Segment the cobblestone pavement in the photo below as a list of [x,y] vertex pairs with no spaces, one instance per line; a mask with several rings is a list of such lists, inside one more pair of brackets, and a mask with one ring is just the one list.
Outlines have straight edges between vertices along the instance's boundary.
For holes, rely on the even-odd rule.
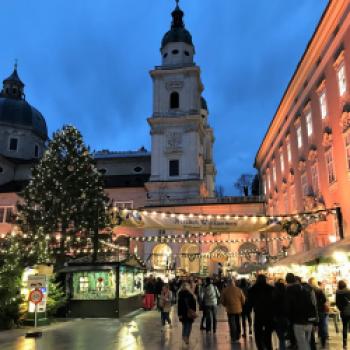
[[[207,349],[220,350],[256,350],[253,337],[231,345],[225,313],[222,308],[219,308],[218,317],[218,326],[216,334],[207,334],[199,329],[199,319],[194,324],[189,346],[183,345],[181,337],[181,325],[173,314],[173,328],[166,328],[162,333],[160,325],[160,314],[156,311],[142,312],[136,315],[125,317],[119,320],[113,319],[81,319],[64,322],[58,322],[52,325],[42,328],[43,336],[37,340],[25,338],[25,332],[29,329],[22,329],[0,332],[0,350],[139,350],[143,349],[156,350],[190,349],[195,350]],[[340,340],[342,335],[335,333],[333,323],[330,323],[330,340],[327,349],[335,350],[342,349]],[[274,349],[278,348],[276,344]]]

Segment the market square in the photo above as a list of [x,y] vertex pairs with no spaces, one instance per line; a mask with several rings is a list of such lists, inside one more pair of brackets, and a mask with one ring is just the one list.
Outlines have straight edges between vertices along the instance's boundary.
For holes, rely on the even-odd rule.
[[[315,13],[309,18],[311,4],[271,6],[282,28],[282,11],[294,23],[302,23],[308,31],[294,33],[301,52],[289,63],[287,80],[274,86],[273,60],[287,50],[282,36],[267,50],[270,54],[266,68],[249,75],[250,90],[244,90],[246,79],[239,80],[231,87],[239,69],[231,67],[247,64],[261,66],[263,57],[250,62],[251,51],[234,50],[243,38],[224,36],[233,20],[224,14],[250,11],[248,4],[221,4],[218,16],[208,10],[212,3],[201,5],[178,0],[165,4],[156,0],[148,16],[140,13],[146,10],[144,2],[132,11],[124,4],[116,13],[96,4],[96,16],[89,6],[74,5],[70,14],[60,9],[48,27],[47,37],[34,33],[49,19],[54,7],[38,6],[37,10],[49,15],[37,21],[26,40],[44,40],[45,45],[53,45],[52,37],[72,32],[67,40],[59,39],[63,54],[46,55],[41,67],[56,76],[54,85],[48,77],[47,89],[36,65],[23,64],[23,71],[32,83],[22,78],[22,59],[15,60],[12,73],[4,79],[0,101],[0,329],[14,329],[0,334],[9,348],[39,346],[55,349],[52,339],[61,335],[68,340],[62,348],[89,347],[78,343],[107,332],[103,349],[131,347],[138,349],[191,347],[196,348],[286,349],[346,349],[350,319],[350,263],[349,259],[350,239],[350,68],[350,0],[313,2]],[[213,77],[204,70],[200,61],[214,73],[231,52],[241,55],[216,75],[230,86],[227,94],[215,91]],[[157,60],[149,65],[148,80],[135,71],[136,67],[146,73],[142,59],[159,49]],[[123,46],[110,41],[109,27],[114,25],[120,37],[139,38],[131,44],[127,38]],[[242,96],[260,84],[266,84],[246,106]],[[217,54],[217,42],[232,49],[211,61],[204,55]],[[202,28],[196,14],[216,22],[215,28]],[[8,4],[8,22],[15,12],[22,16],[24,9]],[[20,54],[24,41],[8,43],[10,51]],[[204,31],[216,30],[218,37],[207,37],[208,48],[203,44]],[[263,34],[265,44],[253,46],[258,53],[276,32]],[[77,118],[68,102],[73,90],[76,100]],[[50,98],[36,98],[45,89],[55,91]],[[28,326],[39,332],[24,339],[21,330],[29,331]],[[261,106],[268,103],[273,107],[245,112],[255,104]],[[129,32],[124,32],[126,18],[135,19]],[[130,58],[136,42],[139,63]],[[22,57],[29,60],[40,56],[29,51]],[[160,48],[153,45],[154,32],[158,33]],[[136,323],[141,329],[137,336],[130,330]],[[247,36],[250,31],[245,26],[237,32]],[[67,107],[71,116],[57,117]],[[232,119],[231,114],[236,104],[239,115]],[[118,61],[108,63],[107,51]],[[49,68],[60,56],[63,62]],[[84,70],[87,62],[97,69]],[[68,66],[79,57],[80,65]],[[81,118],[84,108],[89,118]],[[261,19],[268,21],[268,10]],[[39,52],[43,47],[32,42]],[[25,35],[24,26],[16,28]],[[146,113],[145,96],[150,107]],[[72,52],[67,64],[66,52]],[[102,54],[92,54],[94,47]],[[282,52],[273,55],[275,47]],[[60,26],[66,20],[67,29]],[[102,75],[101,67],[109,71]]]

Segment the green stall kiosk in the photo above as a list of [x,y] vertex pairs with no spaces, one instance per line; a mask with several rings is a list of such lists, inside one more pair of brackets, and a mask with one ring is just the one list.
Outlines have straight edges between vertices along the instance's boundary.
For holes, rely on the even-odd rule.
[[146,268],[137,257],[132,256],[122,261],[116,261],[114,257],[98,257],[97,261],[92,262],[92,256],[87,256],[70,261],[60,272],[65,274],[66,282],[66,289],[68,297],[67,313],[67,317],[73,318],[77,317],[82,318],[117,318],[136,310],[142,307],[144,272],[145,274]]

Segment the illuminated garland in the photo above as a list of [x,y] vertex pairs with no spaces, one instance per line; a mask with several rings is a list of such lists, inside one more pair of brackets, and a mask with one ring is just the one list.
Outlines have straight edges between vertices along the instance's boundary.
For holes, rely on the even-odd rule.
[[243,214],[237,214],[233,215],[225,214],[211,214],[189,213],[175,213],[160,211],[141,210],[121,208],[122,207],[112,207],[110,209],[111,213],[120,214],[127,216],[128,214],[132,214],[135,216],[141,215],[154,217],[159,216],[162,218],[170,217],[171,218],[177,218],[181,220],[189,218],[190,219],[195,218],[208,220],[209,221],[214,219],[217,220],[225,219],[228,220],[246,220],[250,219],[255,220],[263,219],[267,221],[274,221],[280,222],[285,219],[290,220],[295,219],[302,220],[323,219],[325,215],[336,214],[335,209],[322,209],[312,212],[305,212],[293,214],[269,215]]
[[164,236],[157,236],[135,237],[130,237],[130,240],[133,240],[137,242],[149,242],[172,243],[201,243],[199,244],[208,243],[242,243],[251,242],[251,243],[280,241],[287,240],[291,240],[291,237],[287,236],[280,237],[264,238],[259,238],[237,239],[210,239],[206,240],[198,239],[191,239],[185,235],[166,235]]

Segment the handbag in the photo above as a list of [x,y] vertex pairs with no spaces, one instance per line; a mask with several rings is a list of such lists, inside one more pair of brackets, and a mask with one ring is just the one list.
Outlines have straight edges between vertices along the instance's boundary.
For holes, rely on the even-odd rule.
[[189,308],[188,308],[187,312],[187,316],[188,318],[193,320],[197,318],[198,316],[198,314],[193,309]]
[[194,310],[189,307],[188,300],[186,300],[187,312],[187,318],[188,318],[192,320],[196,319],[198,316],[198,315],[195,310]]

